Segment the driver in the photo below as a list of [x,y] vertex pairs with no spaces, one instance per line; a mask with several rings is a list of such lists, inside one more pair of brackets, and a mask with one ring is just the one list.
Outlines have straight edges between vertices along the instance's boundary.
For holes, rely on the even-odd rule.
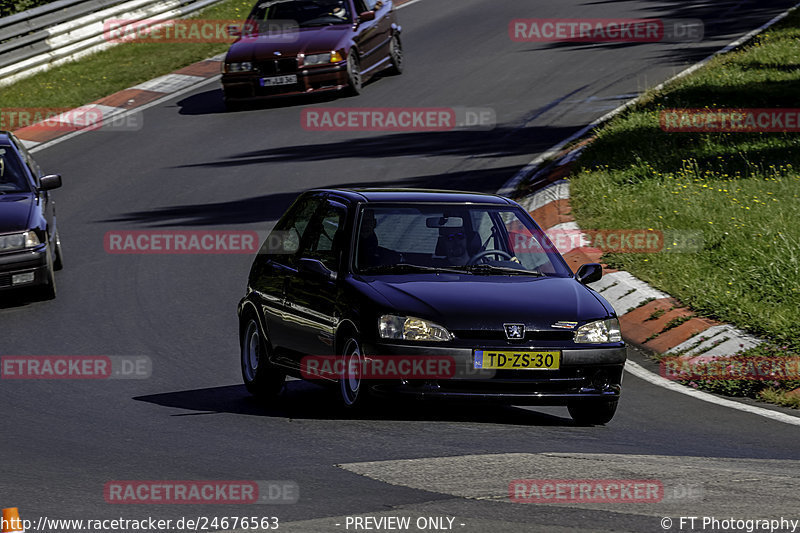
[[463,227],[455,227],[451,228],[440,228],[440,238],[444,243],[444,250],[447,261],[452,265],[458,265],[460,266],[467,265],[470,258],[467,248],[467,242],[466,233]]
[[347,12],[343,1],[339,1],[337,5],[333,6],[329,13],[329,14],[342,19],[346,19]]

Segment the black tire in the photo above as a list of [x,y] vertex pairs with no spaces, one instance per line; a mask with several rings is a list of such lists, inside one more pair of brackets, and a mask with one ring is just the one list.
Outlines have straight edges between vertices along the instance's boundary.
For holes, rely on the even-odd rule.
[[343,370],[339,377],[339,383],[340,399],[342,404],[345,408],[352,409],[362,408],[365,404],[365,399],[367,395],[367,385],[361,377],[361,372],[363,360],[363,353],[360,345],[358,341],[355,337],[351,336],[344,341],[341,356],[342,366]]
[[262,400],[274,398],[282,392],[285,382],[285,374],[269,361],[268,343],[254,315],[249,315],[246,319],[242,328],[240,342],[242,375],[245,386],[252,395]]
[[597,425],[602,425],[607,423],[614,417],[618,404],[618,400],[582,400],[573,402],[568,405],[568,410],[575,423],[582,426]]
[[391,66],[388,70],[389,73],[395,75],[399,75],[403,73],[404,65],[404,59],[402,47],[402,42],[398,34],[394,34],[390,42],[390,60]]
[[57,229],[55,236],[55,256],[54,260],[53,265],[54,270],[58,271],[63,269],[63,254],[62,247],[59,234]]
[[224,98],[224,107],[227,112],[234,112],[243,110],[246,108],[246,104],[240,101],[228,99],[229,98]]
[[349,95],[356,96],[362,92],[363,81],[360,69],[360,63],[357,55],[355,51],[352,49],[348,55],[347,64],[347,74],[348,86],[346,90]]
[[53,248],[48,242],[47,251],[47,255],[46,284],[40,286],[35,289],[35,296],[37,300],[43,301],[52,300],[56,298],[57,293],[53,255]]

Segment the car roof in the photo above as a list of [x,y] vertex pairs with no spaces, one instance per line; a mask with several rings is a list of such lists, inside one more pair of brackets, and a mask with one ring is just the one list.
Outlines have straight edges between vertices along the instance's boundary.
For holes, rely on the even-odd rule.
[[398,188],[355,188],[353,189],[315,189],[314,192],[324,192],[342,196],[352,201],[371,203],[416,202],[423,203],[474,203],[504,205],[514,205],[513,202],[501,196],[483,193],[445,190]]

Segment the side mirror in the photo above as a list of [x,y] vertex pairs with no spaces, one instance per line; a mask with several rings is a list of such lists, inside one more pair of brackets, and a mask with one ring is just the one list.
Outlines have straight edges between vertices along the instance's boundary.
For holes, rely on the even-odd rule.
[[375,11],[368,11],[361,13],[358,17],[358,21],[361,23],[371,21],[375,19]]
[[50,190],[58,188],[62,186],[62,180],[60,175],[56,174],[47,175],[40,178],[40,182],[39,189],[44,191],[45,190]]
[[299,272],[308,273],[320,276],[330,280],[337,280],[337,274],[329,269],[319,260],[307,258],[301,258],[299,261]]
[[600,280],[602,276],[602,266],[598,263],[587,263],[580,267],[576,275],[578,281],[583,284],[589,284]]

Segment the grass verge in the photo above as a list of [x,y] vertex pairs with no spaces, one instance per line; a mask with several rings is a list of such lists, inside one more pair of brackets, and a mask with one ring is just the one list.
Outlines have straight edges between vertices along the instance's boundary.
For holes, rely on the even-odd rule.
[[[588,229],[651,228],[672,236],[700,236],[700,246],[692,252],[680,252],[674,242],[666,242],[663,252],[647,254],[610,254],[603,257],[612,267],[626,270],[677,298],[700,314],[727,322],[786,347],[790,355],[800,353],[800,330],[796,326],[800,301],[800,183],[800,134],[792,132],[770,133],[680,133],[663,131],[660,125],[661,110],[695,108],[800,108],[800,55],[796,52],[800,33],[800,10],[737,51],[719,56],[697,72],[643,98],[641,103],[595,131],[596,138],[583,152],[573,173],[571,191],[573,212],[580,226]],[[791,382],[756,391],[759,397],[797,406],[797,402],[783,398],[784,392],[800,384]],[[717,383],[700,387],[719,387]]]
[[[129,87],[168,73],[193,63],[226,51],[230,45],[223,43],[132,43],[121,44],[76,61],[64,64],[34,75],[11,85],[0,88],[0,106],[7,108],[49,107],[70,108],[80,106]],[[189,17],[216,20],[244,20],[253,5],[253,0],[225,0]]]

